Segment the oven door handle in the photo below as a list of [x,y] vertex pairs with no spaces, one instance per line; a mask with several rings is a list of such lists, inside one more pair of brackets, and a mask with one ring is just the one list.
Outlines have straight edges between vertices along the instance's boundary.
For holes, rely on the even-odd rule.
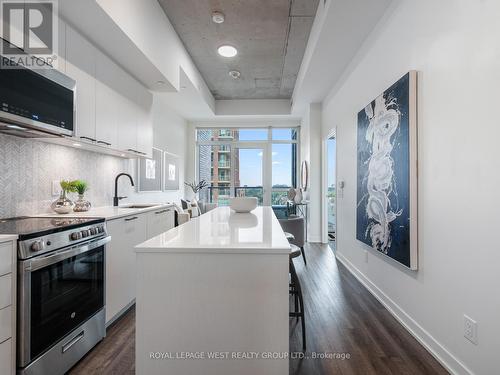
[[24,269],[31,272],[48,266],[59,262],[74,256],[87,252],[104,245],[112,240],[110,236],[109,236],[98,240],[82,245],[75,246],[65,250],[61,250],[46,256],[39,257],[30,259],[28,265],[29,266]]

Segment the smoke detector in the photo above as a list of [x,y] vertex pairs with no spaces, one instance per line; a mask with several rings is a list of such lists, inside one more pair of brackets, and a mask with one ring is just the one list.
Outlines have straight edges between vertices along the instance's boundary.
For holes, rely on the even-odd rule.
[[218,11],[214,11],[212,14],[212,19],[214,23],[219,24],[223,23],[225,21],[225,17],[223,13]]
[[241,77],[241,73],[239,71],[235,70],[231,70],[230,72],[229,70],[229,76],[234,79],[239,79]]

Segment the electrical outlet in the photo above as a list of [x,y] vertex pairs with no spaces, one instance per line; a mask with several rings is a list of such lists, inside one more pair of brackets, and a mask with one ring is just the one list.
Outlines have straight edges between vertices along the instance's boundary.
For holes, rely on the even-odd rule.
[[60,181],[56,180],[53,180],[52,183],[52,196],[59,196],[60,194],[61,189],[60,186]]
[[474,344],[476,345],[478,344],[477,329],[477,322],[472,319],[466,315],[464,315],[464,337],[466,338]]
[[369,254],[368,250],[364,250],[365,254],[365,263],[368,263],[369,255]]

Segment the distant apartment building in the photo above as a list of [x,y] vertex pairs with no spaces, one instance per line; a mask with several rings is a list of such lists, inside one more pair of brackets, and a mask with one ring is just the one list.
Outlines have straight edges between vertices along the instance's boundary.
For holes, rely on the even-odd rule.
[[199,146],[199,172],[200,180],[207,180],[211,185],[201,193],[200,198],[208,201],[215,202],[222,206],[228,204],[231,193],[231,186],[240,187],[239,158],[237,153],[232,153],[230,143],[239,139],[239,134],[238,130],[222,129],[217,130],[198,130],[198,141],[213,141],[228,142],[228,144],[205,146]]

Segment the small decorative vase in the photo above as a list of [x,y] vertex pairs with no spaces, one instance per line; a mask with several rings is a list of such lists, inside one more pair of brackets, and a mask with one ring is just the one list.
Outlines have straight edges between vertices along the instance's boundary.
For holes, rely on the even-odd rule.
[[53,211],[59,214],[66,214],[70,213],[73,209],[75,205],[71,200],[66,197],[66,192],[62,190],[60,197],[50,205]]
[[78,199],[75,203],[75,205],[73,209],[74,212],[85,212],[89,211],[91,207],[91,203],[88,201],[84,199],[84,195],[82,194],[80,194],[78,195]]
[[296,189],[296,193],[294,199],[294,203],[298,204],[303,202],[303,196],[302,189],[298,188],[300,189]]

